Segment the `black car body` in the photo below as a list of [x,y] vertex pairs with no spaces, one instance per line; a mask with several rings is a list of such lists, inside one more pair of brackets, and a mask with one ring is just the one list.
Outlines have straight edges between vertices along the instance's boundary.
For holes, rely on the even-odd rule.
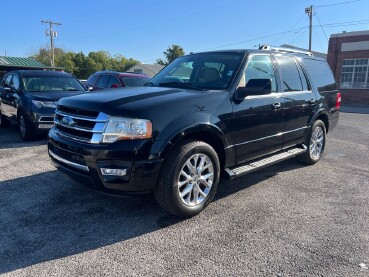
[[19,124],[22,138],[26,140],[31,138],[38,134],[47,133],[54,123],[55,110],[57,101],[63,97],[77,95],[85,92],[85,89],[75,77],[67,73],[62,72],[38,70],[20,70],[7,73],[3,78],[0,84],[0,97],[1,101],[0,106],[1,124],[4,125],[14,122]]
[[[323,153],[325,142],[325,133],[331,131],[338,123],[340,98],[332,73],[325,61],[308,55],[279,50],[235,50],[193,54],[179,58],[152,79],[148,87],[126,89],[124,95],[109,91],[99,95],[84,95],[65,98],[59,101],[54,127],[49,132],[49,153],[58,168],[96,190],[111,193],[142,193],[154,190],[156,198],[162,207],[175,214],[182,216],[195,215],[211,201],[222,169],[230,179],[289,157],[298,156],[310,164],[317,162]],[[62,123],[64,118],[78,122],[73,127]],[[196,186],[196,190],[184,198],[183,194]],[[208,173],[202,177],[200,170]],[[186,182],[186,188],[179,189]],[[135,137],[129,138],[131,131]]]

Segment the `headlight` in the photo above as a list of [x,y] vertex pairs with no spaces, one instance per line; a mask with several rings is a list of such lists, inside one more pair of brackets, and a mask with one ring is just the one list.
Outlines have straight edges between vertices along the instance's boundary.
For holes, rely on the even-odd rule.
[[149,120],[139,119],[134,119],[118,117],[110,117],[106,126],[105,130],[103,134],[103,143],[111,143],[120,140],[148,139],[152,137],[152,124]]
[[32,103],[38,108],[44,108],[42,107],[51,108],[56,108],[57,104],[56,102],[52,102],[40,101],[32,100]]

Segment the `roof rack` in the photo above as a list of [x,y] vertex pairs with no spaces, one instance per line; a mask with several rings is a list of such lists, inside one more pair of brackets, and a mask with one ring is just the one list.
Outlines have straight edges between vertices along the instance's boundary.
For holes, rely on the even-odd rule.
[[313,56],[313,53],[309,51],[306,51],[292,48],[282,47],[276,47],[265,45],[260,45],[259,48],[259,50],[270,50],[282,52],[294,53],[305,54],[303,55]]

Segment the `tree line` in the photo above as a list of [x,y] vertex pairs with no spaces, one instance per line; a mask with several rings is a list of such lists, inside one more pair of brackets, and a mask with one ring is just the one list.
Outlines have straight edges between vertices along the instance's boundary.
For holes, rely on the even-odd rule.
[[[80,79],[86,79],[95,72],[105,70],[110,70],[122,72],[129,70],[133,66],[140,63],[139,61],[132,58],[127,58],[122,55],[116,55],[112,56],[108,51],[97,51],[89,52],[87,55],[82,52],[77,53],[70,51],[66,51],[61,48],[54,48],[55,66],[64,68],[65,71],[74,75]],[[156,64],[164,65],[168,64],[178,57],[183,56],[185,53],[182,47],[178,45],[170,45],[167,50],[163,52],[165,58],[160,58],[156,60]],[[40,48],[36,53],[31,56],[44,65],[50,65],[51,55],[50,50],[45,48]]]

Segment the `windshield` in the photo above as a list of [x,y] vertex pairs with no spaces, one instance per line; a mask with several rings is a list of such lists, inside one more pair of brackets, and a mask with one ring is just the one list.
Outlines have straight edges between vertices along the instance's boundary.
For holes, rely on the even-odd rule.
[[66,75],[67,76],[58,76],[47,75],[43,76],[27,76],[23,77],[23,84],[26,91],[31,92],[43,92],[64,91],[85,91],[85,89],[74,77]]
[[199,54],[194,54],[178,58],[166,67],[147,84],[153,86],[183,87],[197,90],[222,90],[226,89],[234,78],[237,71],[242,61],[244,54],[242,53],[201,53]]

